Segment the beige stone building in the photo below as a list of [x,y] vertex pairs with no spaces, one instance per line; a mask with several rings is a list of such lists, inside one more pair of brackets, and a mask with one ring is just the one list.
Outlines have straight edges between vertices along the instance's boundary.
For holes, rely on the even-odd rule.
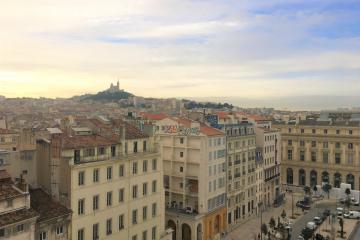
[[50,129],[47,137],[37,141],[37,152],[39,164],[39,185],[54,198],[63,203],[73,211],[71,226],[73,240],[107,239],[158,240],[163,236],[165,215],[162,164],[159,153],[152,138],[134,127],[121,121],[110,121],[105,118],[85,120],[78,126],[66,129],[64,133],[58,129]]
[[4,170],[0,170],[0,239],[23,240],[25,239],[30,240],[35,240],[35,226],[38,215],[30,206],[30,195],[27,186],[22,179],[15,183],[12,180],[10,175]]
[[280,130],[272,128],[271,122],[267,121],[258,121],[255,126],[256,138],[256,145],[258,153],[262,158],[261,171],[258,172],[259,183],[258,188],[258,192],[260,192],[262,196],[260,196],[259,202],[262,202],[264,206],[271,206],[275,203],[279,203],[281,194],[280,175],[280,171],[281,155],[280,151],[281,145],[281,141]]
[[281,129],[282,143],[281,182],[288,185],[305,186],[321,185],[322,182],[328,182],[334,187],[339,187],[341,182],[352,184],[352,189],[360,190],[360,127],[359,122],[355,121],[339,122],[307,120],[291,124],[277,124],[276,127]]
[[156,122],[157,129],[156,133],[157,139],[161,146],[162,159],[164,168],[164,177],[166,212],[166,225],[174,230],[173,240],[198,240],[219,239],[222,232],[226,230],[227,226],[226,195],[226,158],[225,160],[226,149],[225,134],[221,131],[210,127],[202,123],[183,118],[166,118]]

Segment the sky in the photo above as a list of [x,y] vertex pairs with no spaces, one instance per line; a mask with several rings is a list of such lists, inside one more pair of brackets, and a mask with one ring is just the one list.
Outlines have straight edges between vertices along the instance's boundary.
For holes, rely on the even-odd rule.
[[318,95],[323,96],[358,96],[360,91],[360,0],[175,0],[64,0],[60,1],[42,0],[2,0],[0,10],[0,94],[9,97],[68,97],[85,93],[94,93],[104,89],[119,79],[121,88],[140,96],[153,97],[236,97],[262,99],[277,97]]

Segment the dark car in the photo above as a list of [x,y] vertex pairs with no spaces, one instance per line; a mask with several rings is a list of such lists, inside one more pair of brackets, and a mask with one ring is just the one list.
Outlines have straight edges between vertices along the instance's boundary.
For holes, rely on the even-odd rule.
[[310,208],[310,206],[307,202],[303,201],[301,201],[301,200],[297,202],[296,205],[296,206],[305,210],[309,210]]
[[324,221],[328,216],[330,216],[331,213],[329,209],[325,209],[322,214],[322,217]]

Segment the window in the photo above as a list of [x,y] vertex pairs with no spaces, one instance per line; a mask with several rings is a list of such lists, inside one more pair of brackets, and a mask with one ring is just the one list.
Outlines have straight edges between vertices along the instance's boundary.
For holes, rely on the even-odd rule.
[[183,167],[180,167],[180,172],[183,172]]
[[112,167],[107,167],[107,180],[111,180],[112,178]]
[[340,164],[341,162],[341,154],[339,153],[335,153],[335,164]]
[[116,156],[116,146],[111,146],[111,156],[114,157]]
[[137,174],[138,171],[137,166],[137,162],[133,162],[132,172],[133,174]]
[[98,155],[105,155],[106,151],[105,152],[105,147],[99,147],[98,150]]
[[5,235],[5,229],[0,229],[0,237],[4,237]]
[[112,192],[110,191],[111,192],[107,192],[107,206],[111,206],[112,204]]
[[323,148],[328,148],[328,142],[323,142]]
[[158,204],[154,203],[152,205],[152,216],[155,217],[157,213],[157,205]]
[[47,240],[47,232],[41,232],[39,235],[39,239],[42,240]]
[[98,210],[99,208],[99,195],[95,195],[94,197],[93,195],[93,210]]
[[312,148],[316,147],[316,141],[312,141],[311,143],[311,147],[314,147]]
[[300,151],[300,161],[305,161],[305,151]]
[[132,238],[132,240],[137,240],[137,235],[133,235]]
[[291,133],[292,131],[291,127],[290,129],[289,127],[288,132]]
[[119,202],[124,202],[124,188],[123,188],[119,190]]
[[78,232],[78,240],[85,240],[85,233],[84,229],[79,229]]
[[143,183],[143,195],[146,196],[147,194],[147,183]]
[[132,213],[132,223],[133,225],[137,224],[137,210],[133,210]]
[[[180,138],[180,144],[183,144],[184,142],[184,138]],[[211,144],[210,140],[209,143]]]
[[142,232],[142,240],[147,240],[147,231],[146,230]]
[[328,152],[323,152],[323,163],[328,163]]
[[316,129],[312,129],[312,133],[315,134],[316,133]]
[[317,152],[313,151],[311,153],[311,161],[315,162],[316,160],[316,153]]
[[143,162],[143,172],[147,172],[148,162],[149,161],[145,160]]
[[301,129],[301,133],[303,134],[304,133],[304,129]]
[[182,153],[184,152],[180,152],[180,157],[182,158],[184,154]]
[[85,149],[84,152],[84,157],[95,156],[95,149],[93,148],[89,148],[91,149]]
[[137,198],[138,194],[138,186],[136,185],[134,185],[132,189],[132,196],[133,198]]
[[156,226],[155,226],[153,227],[152,228],[152,240],[156,240]]
[[125,229],[124,228],[124,216],[122,213],[119,217],[119,230]]
[[124,175],[124,166],[122,163],[119,167],[119,177],[123,177]]
[[292,146],[292,140],[288,140],[288,146]]
[[147,150],[147,142],[145,141],[143,141],[143,152],[146,152]]
[[300,142],[300,146],[303,147],[305,146],[305,141],[301,140]]
[[340,134],[340,130],[336,130],[336,134],[339,135]]
[[288,152],[288,160],[292,160],[292,150],[289,149]]
[[85,199],[82,199],[78,200],[78,215],[81,215],[85,213]]
[[340,148],[340,143],[338,142],[335,143],[335,148]]
[[353,149],[353,143],[348,143],[348,149]]
[[93,182],[99,182],[99,169],[94,169],[93,172]]
[[138,152],[137,144],[136,140],[133,144],[133,152],[136,153]]
[[93,224],[93,240],[98,240],[99,238],[99,224],[97,223],[95,224]]
[[145,221],[147,218],[147,206],[144,206],[143,209],[143,220]]
[[211,192],[212,190],[212,182],[210,180],[209,184],[208,188],[209,186],[209,190],[207,191]]
[[107,235],[111,235],[112,233],[112,219],[107,219],[106,224],[106,233]]
[[353,163],[353,155],[354,154],[350,153],[348,155],[348,164],[352,165]]
[[61,226],[57,226],[56,230],[56,234],[58,235],[62,235],[64,232],[64,228],[61,224]]
[[351,130],[349,130],[349,135],[352,135],[353,131]]
[[157,170],[157,159],[153,159],[152,162],[152,170],[155,171]]
[[79,173],[78,171],[78,184],[79,186],[84,185],[85,172],[84,171],[80,171]]
[[158,181],[154,180],[152,182],[152,192],[155,193],[156,193],[157,189],[157,182]]

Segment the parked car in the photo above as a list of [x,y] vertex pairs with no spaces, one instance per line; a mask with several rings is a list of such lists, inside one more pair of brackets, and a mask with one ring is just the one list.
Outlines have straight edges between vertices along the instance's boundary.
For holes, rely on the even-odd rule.
[[351,197],[351,204],[355,206],[359,206],[360,204],[358,200],[357,200],[353,197]]
[[330,217],[331,211],[329,209],[326,209],[324,210],[322,216],[324,221],[329,215]]
[[303,209],[308,210],[310,209],[310,205],[306,202],[301,200],[297,202],[296,205],[298,207]]
[[306,228],[313,230],[315,230],[317,226],[315,222],[310,221],[310,223],[309,221],[306,225]]
[[338,216],[342,216],[344,213],[344,209],[340,207],[339,207],[336,209],[337,213]]
[[347,213],[343,214],[344,218],[355,219],[360,219],[360,212],[356,211],[350,211]]
[[315,216],[313,220],[315,224],[319,226],[323,221],[324,220],[320,217],[316,216],[316,218]]

